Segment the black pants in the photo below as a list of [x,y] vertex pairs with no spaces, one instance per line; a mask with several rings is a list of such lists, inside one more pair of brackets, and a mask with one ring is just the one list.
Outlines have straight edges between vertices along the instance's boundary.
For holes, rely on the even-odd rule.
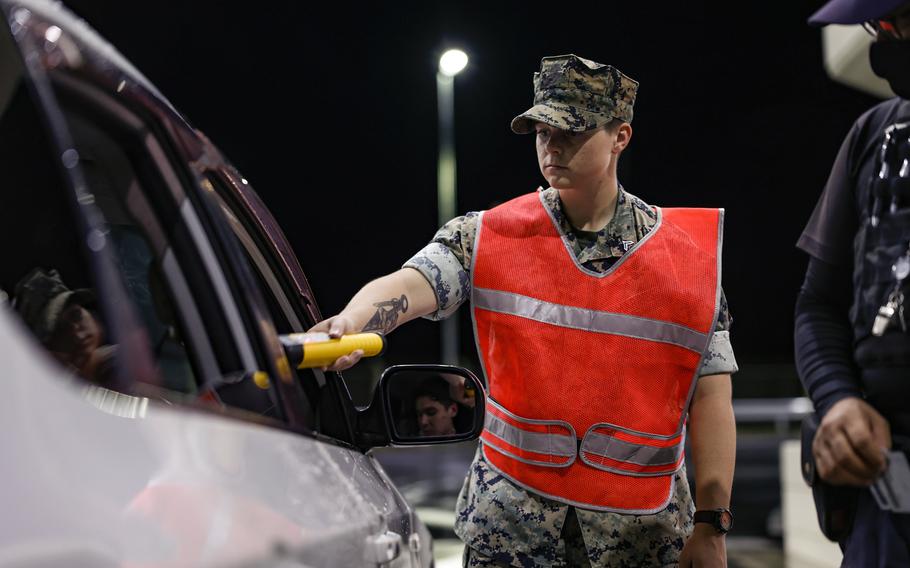
[[877,568],[910,567],[910,514],[896,514],[881,510],[868,490],[862,490],[859,495],[852,531],[841,545],[844,550],[844,559],[841,567],[852,568]]

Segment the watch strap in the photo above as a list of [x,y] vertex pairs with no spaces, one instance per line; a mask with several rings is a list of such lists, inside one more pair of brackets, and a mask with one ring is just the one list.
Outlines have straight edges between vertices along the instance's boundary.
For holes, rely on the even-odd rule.
[[[699,510],[695,511],[693,518],[694,523],[710,523],[719,533],[727,533],[732,527],[732,522],[733,516],[731,511],[726,508],[718,508],[711,510]],[[727,514],[730,523],[725,527],[722,522],[722,515]]]

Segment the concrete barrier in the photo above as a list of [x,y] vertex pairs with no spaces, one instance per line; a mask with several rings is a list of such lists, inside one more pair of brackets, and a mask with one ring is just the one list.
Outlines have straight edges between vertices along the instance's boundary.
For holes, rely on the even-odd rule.
[[842,559],[842,554],[838,545],[826,539],[819,528],[811,491],[802,478],[800,471],[800,444],[798,440],[787,440],[780,445],[780,474],[782,499],[784,555],[786,566],[792,568],[829,568],[839,566]]

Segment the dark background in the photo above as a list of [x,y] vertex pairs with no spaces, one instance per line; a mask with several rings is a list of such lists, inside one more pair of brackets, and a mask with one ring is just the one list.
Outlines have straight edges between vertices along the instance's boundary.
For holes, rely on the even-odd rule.
[[[213,140],[252,183],[278,219],[295,248],[326,315],[336,314],[363,283],[396,269],[431,238],[437,227],[436,198],[437,117],[435,75],[439,54],[450,45],[465,49],[472,61],[456,79],[458,210],[478,210],[536,188],[543,180],[537,170],[532,138],[512,135],[508,121],[531,105],[531,76],[542,56],[571,53],[616,66],[640,82],[631,145],[620,161],[620,182],[647,202],[667,206],[714,206],[727,208],[723,283],[734,319],[733,342],[742,371],[734,382],[737,396],[795,395],[800,392],[792,366],[792,310],[807,258],[793,246],[818,197],[837,149],[853,121],[876,100],[829,81],[822,68],[820,32],[804,23],[822,1],[752,3],[718,11],[698,3],[553,3],[537,7],[527,2],[304,3],[285,1],[231,3],[212,0],[137,2],[71,0],[66,3],[126,55],[193,123]],[[384,363],[439,361],[439,326],[421,320],[396,331]],[[461,310],[464,362],[475,368],[468,309]]]

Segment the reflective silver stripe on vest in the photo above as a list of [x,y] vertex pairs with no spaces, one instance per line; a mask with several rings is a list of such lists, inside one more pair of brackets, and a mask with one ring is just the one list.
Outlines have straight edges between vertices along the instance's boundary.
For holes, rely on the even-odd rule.
[[676,465],[682,453],[684,445],[684,440],[682,436],[678,444],[666,447],[657,447],[644,444],[637,444],[629,442],[607,435],[589,431],[584,438],[580,448],[581,452],[600,456],[621,462],[645,466]]
[[694,351],[701,354],[707,346],[710,336],[684,326],[662,321],[615,313],[574,307],[547,302],[519,294],[480,288],[474,288],[473,293],[474,307],[500,313],[508,314],[562,327],[619,335],[672,344]]
[[523,430],[496,416],[488,411],[485,416],[485,429],[492,434],[514,447],[527,451],[566,458],[574,458],[576,454],[577,443],[574,435],[534,432]]

